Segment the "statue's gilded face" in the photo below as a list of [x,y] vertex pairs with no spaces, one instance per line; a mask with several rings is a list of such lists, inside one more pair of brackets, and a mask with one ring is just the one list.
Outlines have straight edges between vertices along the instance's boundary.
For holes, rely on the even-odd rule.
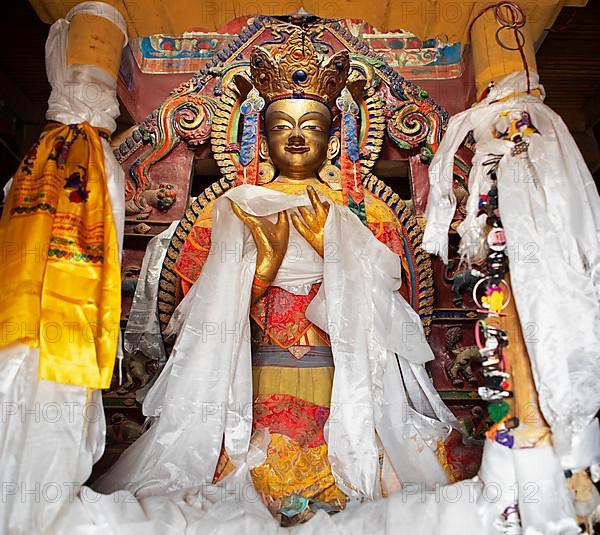
[[303,99],[284,99],[272,103],[267,109],[265,121],[268,143],[269,155],[282,176],[296,179],[314,177],[327,156],[328,143],[331,124],[330,112],[324,104],[313,100]]

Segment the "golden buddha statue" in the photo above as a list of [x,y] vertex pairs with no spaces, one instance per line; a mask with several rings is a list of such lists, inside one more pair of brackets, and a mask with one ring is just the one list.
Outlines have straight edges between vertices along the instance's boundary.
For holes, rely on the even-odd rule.
[[[365,81],[349,81],[351,66],[347,50],[326,58],[319,54],[305,33],[293,30],[283,45],[254,48],[250,56],[250,78],[235,76],[243,123],[235,187],[202,209],[184,241],[174,266],[185,296],[180,306],[178,336],[170,360],[145,400],[144,414],[160,418],[124,455],[99,487],[109,491],[121,485],[140,493],[187,487],[200,483],[220,485],[244,472],[272,514],[303,520],[308,506],[333,511],[343,509],[348,499],[373,499],[411,482],[431,486],[449,481],[435,453],[456,420],[438,397],[422,364],[434,356],[426,342],[418,315],[407,302],[409,288],[401,222],[385,203],[363,189],[357,137],[358,105]],[[247,322],[251,336],[234,336]],[[239,244],[242,254],[226,258]]]
[[[350,61],[346,51],[338,53],[325,62],[318,56],[311,43],[299,32],[289,37],[287,47],[274,59],[264,48],[256,47],[250,56],[251,78],[261,97],[267,103],[263,111],[265,136],[260,139],[258,150],[261,160],[258,182],[262,187],[292,195],[307,193],[312,205],[265,216],[250,215],[232,201],[232,209],[250,230],[257,249],[256,269],[252,285],[250,314],[252,326],[253,429],[269,429],[270,441],[265,462],[251,471],[255,487],[275,512],[294,495],[325,503],[334,510],[343,508],[346,496],[336,485],[328,460],[324,426],[329,414],[334,367],[328,334],[306,318],[306,309],[319,290],[320,282],[312,284],[307,292],[294,292],[273,285],[291,240],[304,239],[321,258],[325,256],[323,235],[330,204],[347,204],[340,169],[330,162],[340,156],[342,143],[339,136],[332,135],[332,124],[340,119],[340,110],[335,107],[347,83]],[[194,283],[210,250],[211,204],[203,210],[182,249],[175,268],[181,278],[185,293]],[[385,203],[361,189],[350,193],[358,196],[369,216],[367,225],[375,236],[403,260],[402,229],[396,216]],[[215,476],[216,481],[233,468],[224,449]],[[365,82],[357,81],[353,90],[360,92]],[[356,169],[352,169],[352,180],[355,186]],[[243,94],[244,81],[237,80]]]

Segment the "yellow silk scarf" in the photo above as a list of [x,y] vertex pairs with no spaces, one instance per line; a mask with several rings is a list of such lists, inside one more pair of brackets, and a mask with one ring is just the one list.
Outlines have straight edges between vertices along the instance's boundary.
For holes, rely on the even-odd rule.
[[120,314],[120,264],[117,239],[105,175],[103,151],[98,131],[86,123],[75,125],[50,123],[41,137],[25,157],[14,177],[0,223],[1,256],[0,261],[0,347],[20,342],[32,347],[39,347],[39,378],[56,382],[104,389],[110,386],[117,348]]

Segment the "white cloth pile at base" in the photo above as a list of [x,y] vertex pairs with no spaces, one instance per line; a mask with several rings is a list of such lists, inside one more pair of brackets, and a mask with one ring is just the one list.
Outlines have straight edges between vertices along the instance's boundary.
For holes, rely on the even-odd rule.
[[[485,535],[502,535],[522,533],[526,535],[574,535],[579,532],[569,496],[561,491],[565,488],[563,472],[551,448],[511,450],[489,440],[485,445],[482,464],[478,477],[448,485],[438,485],[428,489],[423,485],[411,484],[388,497],[364,503],[350,502],[346,510],[331,516],[320,510],[307,523],[283,529],[266,508],[252,486],[246,464],[215,485],[207,484],[165,494],[136,497],[128,491],[121,491],[108,495],[99,494],[86,487],[44,533],[48,535],[70,533],[81,535],[178,535],[190,534],[231,535],[241,533],[260,533],[266,535],[319,535],[323,533],[347,535],[415,533],[421,535],[454,535],[458,533]],[[502,512],[514,504],[518,505],[523,525],[503,520]]]

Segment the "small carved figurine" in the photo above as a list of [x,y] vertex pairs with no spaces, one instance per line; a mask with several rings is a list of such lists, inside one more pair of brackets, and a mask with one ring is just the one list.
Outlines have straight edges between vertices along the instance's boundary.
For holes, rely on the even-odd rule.
[[474,386],[477,386],[478,381],[472,370],[471,364],[473,359],[479,358],[479,351],[476,345],[466,346],[461,346],[460,342],[462,338],[462,327],[454,327],[449,329],[446,334],[446,348],[452,360],[448,363],[446,371],[454,386],[461,387],[465,386],[465,381]]

